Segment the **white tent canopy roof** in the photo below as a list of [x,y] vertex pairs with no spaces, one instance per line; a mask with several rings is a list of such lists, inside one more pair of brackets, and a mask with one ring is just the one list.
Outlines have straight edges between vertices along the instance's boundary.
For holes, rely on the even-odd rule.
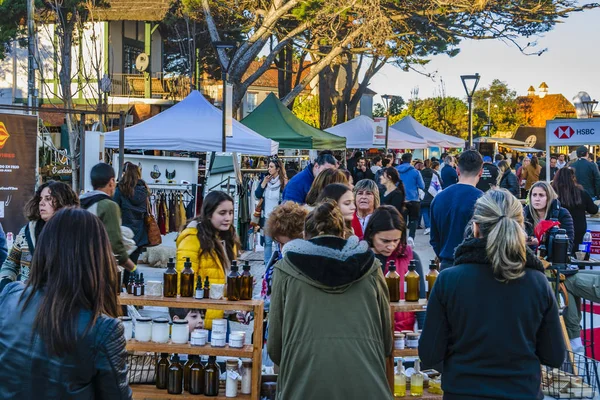
[[411,116],[407,116],[392,126],[394,128],[413,136],[419,137],[424,139],[428,142],[428,147],[463,148],[466,145],[463,139],[441,133],[422,125]]
[[[327,129],[324,131],[347,138],[347,148],[365,148],[382,147],[373,144],[374,121],[369,117],[361,115],[348,121]],[[423,149],[429,147],[427,143],[424,139],[413,136],[391,127],[390,126],[388,134],[388,147],[395,149]]]
[[[222,151],[222,111],[208,102],[199,91],[194,90],[185,99],[166,110],[140,123],[125,129],[125,148],[132,149],[203,152],[208,151]],[[233,124],[233,137],[227,137],[226,150],[230,152],[239,152],[245,154],[267,155],[276,154],[278,150],[278,143],[260,135],[234,119]],[[113,131],[105,134],[105,148],[119,148],[119,131]]]

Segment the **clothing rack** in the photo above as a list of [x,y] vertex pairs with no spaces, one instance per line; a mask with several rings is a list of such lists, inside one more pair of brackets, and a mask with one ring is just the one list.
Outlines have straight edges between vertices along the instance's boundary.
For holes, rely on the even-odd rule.
[[[171,232],[177,232],[186,224],[188,220],[194,218],[196,214],[198,200],[197,191],[197,184],[190,184],[188,185],[174,185],[178,187],[161,187],[169,185],[153,185],[156,186],[162,186],[158,188],[150,186],[151,193],[150,196],[150,210],[157,221],[161,234],[165,235]],[[187,188],[182,190],[182,186]]]

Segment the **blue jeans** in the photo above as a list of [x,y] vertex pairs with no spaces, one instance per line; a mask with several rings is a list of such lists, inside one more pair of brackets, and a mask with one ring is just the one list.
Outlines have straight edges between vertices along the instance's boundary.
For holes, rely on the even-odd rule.
[[429,229],[431,224],[430,215],[430,207],[429,205],[423,206],[422,204],[421,209],[421,217],[423,218],[424,224],[425,229]]
[[272,237],[265,235],[264,238],[264,260],[265,266],[267,265],[270,260],[272,256],[272,249],[273,241]]

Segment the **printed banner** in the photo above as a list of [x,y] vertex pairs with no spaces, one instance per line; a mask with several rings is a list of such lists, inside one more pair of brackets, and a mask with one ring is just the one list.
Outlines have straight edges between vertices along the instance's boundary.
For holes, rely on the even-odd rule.
[[0,113],[0,221],[6,233],[11,232],[15,238],[26,221],[23,211],[24,206],[34,193],[35,189],[37,138],[37,116]]
[[547,143],[551,146],[564,146],[587,145],[596,145],[600,144],[600,118],[590,118],[588,119],[573,119],[555,120],[547,121],[546,128],[546,133]]
[[374,117],[373,134],[373,145],[376,147],[385,147],[385,141],[386,125],[387,121],[386,117]]

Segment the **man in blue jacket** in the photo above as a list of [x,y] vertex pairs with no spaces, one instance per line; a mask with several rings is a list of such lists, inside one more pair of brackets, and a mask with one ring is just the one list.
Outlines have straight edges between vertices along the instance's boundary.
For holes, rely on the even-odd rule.
[[441,170],[442,188],[445,189],[454,184],[458,183],[458,175],[455,169],[455,160],[453,156],[449,155],[444,159],[444,166]]
[[407,223],[409,230],[409,236],[414,239],[417,227],[420,217],[420,201],[418,189],[425,190],[424,182],[420,172],[411,165],[412,157],[412,153],[404,153],[401,158],[402,162],[396,169],[398,170],[401,180],[404,184],[406,205],[404,214],[404,218]]
[[304,170],[294,176],[286,185],[282,195],[282,201],[292,201],[301,204],[305,204],[306,197],[316,176],[323,170],[331,168],[337,168],[337,161],[330,152],[322,152],[317,158],[314,163],[309,164]]

